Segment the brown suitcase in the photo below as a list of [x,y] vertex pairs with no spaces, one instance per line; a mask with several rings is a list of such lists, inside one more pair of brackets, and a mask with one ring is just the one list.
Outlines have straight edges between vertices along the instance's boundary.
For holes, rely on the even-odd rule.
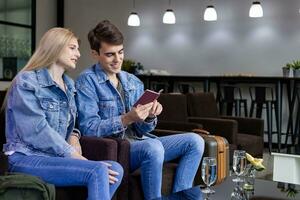
[[[229,174],[229,144],[227,140],[223,137],[214,135],[210,135],[207,131],[200,129],[196,129],[192,131],[200,134],[204,140],[205,142],[205,149],[203,158],[204,157],[215,157],[217,161],[217,179],[215,183],[216,184],[218,184],[225,180],[225,179]],[[195,183],[196,185],[203,184],[203,182],[201,176],[201,166],[200,166],[196,175],[195,179]]]

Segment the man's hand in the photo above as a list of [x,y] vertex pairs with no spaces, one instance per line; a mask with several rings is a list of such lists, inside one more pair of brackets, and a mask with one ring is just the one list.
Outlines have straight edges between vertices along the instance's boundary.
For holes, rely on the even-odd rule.
[[109,183],[112,184],[116,183],[118,180],[115,176],[119,175],[119,173],[110,169],[111,165],[112,164],[102,161],[100,162],[104,164],[108,167],[109,179]]
[[161,113],[163,109],[162,105],[156,100],[153,102],[153,105],[149,112],[149,113],[148,117],[153,118],[160,114],[161,114]]
[[72,158],[77,159],[84,160],[88,160],[76,151],[74,151],[71,155]]
[[148,117],[150,109],[151,109],[154,103],[152,102],[144,105],[138,105],[137,107],[133,107],[129,112],[125,114],[121,117],[123,125],[125,125],[126,126],[131,124],[132,123],[140,121],[143,121]]
[[71,134],[68,140],[68,142],[78,153],[78,154],[82,155],[82,151],[81,146],[79,140],[79,138],[75,135]]

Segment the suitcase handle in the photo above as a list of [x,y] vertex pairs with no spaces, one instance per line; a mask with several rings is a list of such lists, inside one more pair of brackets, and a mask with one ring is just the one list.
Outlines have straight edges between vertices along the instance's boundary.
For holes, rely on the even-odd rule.
[[203,129],[193,129],[192,131],[196,133],[198,133],[206,135],[210,135],[210,132],[207,131]]

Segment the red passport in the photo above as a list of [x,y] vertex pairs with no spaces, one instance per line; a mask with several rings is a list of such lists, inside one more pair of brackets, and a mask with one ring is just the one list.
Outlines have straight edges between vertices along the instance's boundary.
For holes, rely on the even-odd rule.
[[158,98],[161,92],[162,91],[157,92],[150,90],[147,89],[143,94],[137,101],[133,106],[136,107],[138,105],[144,105],[149,103],[152,102]]

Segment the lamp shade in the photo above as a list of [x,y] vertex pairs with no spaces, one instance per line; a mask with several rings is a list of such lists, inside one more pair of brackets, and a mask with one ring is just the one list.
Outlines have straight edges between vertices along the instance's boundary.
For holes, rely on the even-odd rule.
[[215,8],[213,7],[215,6],[209,5],[211,6],[207,6],[206,10],[205,8],[204,16],[204,20],[207,21],[216,21],[217,19],[217,13]]
[[132,12],[128,18],[128,26],[140,26],[140,20],[138,14],[134,12]]
[[256,1],[257,2],[253,2],[249,11],[249,17],[256,18],[263,17],[263,10],[261,5],[260,2]]
[[174,13],[172,9],[167,9],[165,13],[164,14],[163,19],[163,23],[166,24],[175,24],[176,22],[176,18]]

